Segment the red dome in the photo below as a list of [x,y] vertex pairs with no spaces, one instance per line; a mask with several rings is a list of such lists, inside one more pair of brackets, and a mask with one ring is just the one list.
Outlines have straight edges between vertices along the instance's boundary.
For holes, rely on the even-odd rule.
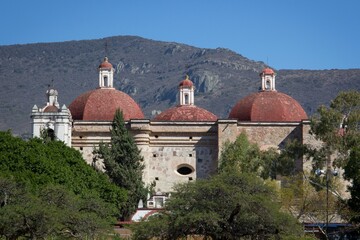
[[154,118],[155,121],[216,121],[217,119],[216,115],[202,108],[194,106],[195,105],[183,105],[181,106],[177,106],[169,109],[161,113]]
[[48,105],[48,107],[47,105],[43,111],[44,112],[58,112],[59,110],[56,106],[52,105]]
[[180,82],[179,87],[192,87],[193,85],[193,83],[190,79],[186,78],[186,79]]
[[109,62],[107,57],[105,57],[103,62],[100,64],[98,68],[101,69],[112,69],[113,67],[111,63]]
[[274,91],[264,91],[252,94],[239,101],[232,109],[229,115],[229,118],[234,118],[240,121],[265,122],[287,122],[300,121],[304,119],[308,119],[307,115],[299,103],[294,99],[286,94]]
[[270,68],[266,68],[264,69],[263,70],[260,74],[260,75],[265,74],[267,74],[272,75],[276,73]]
[[123,92],[113,89],[97,89],[85,93],[76,98],[69,106],[72,116],[73,120],[98,121],[113,121],[114,116],[116,109],[122,110],[124,118],[127,121],[131,119],[143,119],[144,115],[142,111],[138,105],[130,96]]

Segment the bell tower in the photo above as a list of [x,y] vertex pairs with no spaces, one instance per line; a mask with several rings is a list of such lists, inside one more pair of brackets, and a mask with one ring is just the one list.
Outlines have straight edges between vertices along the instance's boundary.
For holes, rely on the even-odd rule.
[[262,81],[261,91],[276,91],[275,86],[275,78],[276,74],[275,73],[272,69],[268,68],[265,68],[260,74]]
[[190,80],[188,75],[186,75],[186,79],[180,82],[179,87],[179,95],[180,99],[179,100],[180,105],[194,105],[194,89],[193,82]]
[[69,109],[64,105],[60,109],[60,105],[57,100],[58,94],[58,90],[48,87],[50,88],[46,91],[47,101],[46,105],[40,109],[36,104],[32,109],[31,115],[32,123],[32,137],[42,137],[43,134],[50,136],[52,140],[58,140],[63,141],[66,145],[71,146],[71,141],[72,131],[71,133],[72,125],[72,117]]
[[105,57],[103,61],[99,66],[98,68],[99,74],[99,88],[113,88],[113,79],[114,69],[111,63],[109,62],[107,57]]

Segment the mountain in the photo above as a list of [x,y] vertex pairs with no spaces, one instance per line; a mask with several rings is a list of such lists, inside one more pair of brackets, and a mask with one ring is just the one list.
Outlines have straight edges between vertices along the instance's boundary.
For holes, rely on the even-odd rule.
[[[45,92],[50,84],[59,91],[59,102],[68,106],[77,96],[98,86],[98,78],[97,67],[106,55],[116,69],[114,77],[114,84],[116,88],[127,93],[137,101],[143,110],[147,118],[152,118],[154,113],[164,110],[177,104],[178,83],[188,74],[196,87],[195,104],[212,112],[221,118],[226,118],[230,110],[238,100],[253,92],[257,91],[260,85],[259,73],[266,65],[262,62],[253,61],[230,50],[221,48],[213,49],[198,48],[178,43],[155,41],[133,36],[119,36],[95,40],[91,40],[4,46],[0,46],[0,130],[12,129],[13,133],[20,135],[29,135],[31,128],[30,111],[35,104],[41,108],[46,102]],[[326,104],[337,95],[338,91],[353,89],[360,90],[360,69],[338,70],[276,70],[277,76],[276,88],[298,100],[309,116],[313,115],[320,104]]]

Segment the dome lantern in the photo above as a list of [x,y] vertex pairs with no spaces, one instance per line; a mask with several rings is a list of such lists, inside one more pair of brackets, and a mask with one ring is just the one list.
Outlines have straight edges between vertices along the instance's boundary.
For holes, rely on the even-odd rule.
[[103,61],[99,66],[98,68],[99,74],[99,88],[113,88],[113,77],[114,69],[111,63],[109,62],[107,57],[105,57]]
[[195,88],[192,81],[190,80],[188,75],[186,75],[186,78],[180,82],[179,87],[179,105],[175,107],[166,110],[158,115],[153,119],[156,121],[217,121],[217,116],[210,112],[202,108],[198,107],[194,105],[194,90]]
[[48,99],[47,106],[54,106],[58,108],[59,108],[59,104],[57,99],[58,95],[58,94],[57,90],[49,87],[50,88],[46,91],[46,95]]
[[265,68],[260,74],[261,80],[262,78],[262,83],[261,90],[264,91],[276,91],[275,86],[275,79],[276,73],[270,68]]
[[180,105],[194,105],[194,89],[193,82],[190,80],[188,75],[187,74],[185,80],[181,81],[179,85],[179,92],[180,102],[179,100]]

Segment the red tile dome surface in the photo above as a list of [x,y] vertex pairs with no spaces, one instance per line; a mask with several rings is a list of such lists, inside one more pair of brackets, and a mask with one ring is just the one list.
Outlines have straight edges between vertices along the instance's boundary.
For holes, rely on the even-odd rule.
[[72,116],[73,120],[98,121],[111,121],[113,120],[116,109],[122,110],[124,118],[127,121],[131,119],[143,119],[144,115],[140,107],[130,96],[123,92],[113,89],[97,89],[85,93],[77,97],[69,106]]
[[267,68],[263,69],[263,70],[260,75],[263,74],[275,74],[275,72],[270,68]]
[[56,106],[52,105],[49,105],[48,107],[47,105],[43,111],[44,112],[58,112],[59,110]]
[[193,86],[193,82],[189,79],[188,78],[180,82],[179,87],[192,87]]
[[215,121],[217,120],[217,116],[210,112],[202,108],[194,106],[195,105],[183,105],[181,106],[177,106],[169,109],[161,113],[154,118],[155,121]]
[[100,64],[98,68],[101,69],[112,69],[113,67],[111,63],[109,62],[107,57],[105,57],[104,61]]
[[236,119],[240,121],[265,122],[289,122],[300,121],[304,119],[308,119],[307,115],[299,103],[294,99],[286,94],[274,91],[265,91],[252,94],[239,101],[232,109],[229,115],[229,119]]

